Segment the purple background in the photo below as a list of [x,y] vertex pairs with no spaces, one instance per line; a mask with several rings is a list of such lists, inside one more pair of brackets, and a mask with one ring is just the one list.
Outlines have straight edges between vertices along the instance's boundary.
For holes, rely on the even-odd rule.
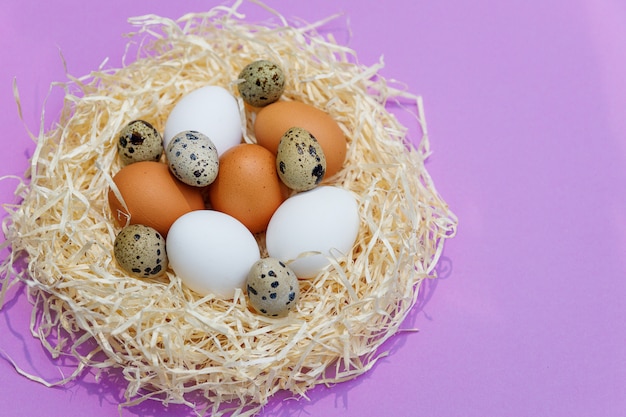
[[[296,2],[266,0],[286,16],[315,21],[341,11],[346,15],[332,24],[338,40],[357,50],[361,62],[371,66],[384,54],[384,76],[406,82],[411,92],[423,95],[433,154],[427,166],[440,192],[460,219],[458,235],[446,244],[442,266],[443,277],[429,285],[404,327],[418,327],[420,332],[400,334],[385,346],[392,352],[366,375],[347,383],[310,391],[310,401],[271,401],[262,416],[622,416],[626,411],[626,4],[620,0],[519,1],[333,0]],[[16,112],[11,83],[17,77],[26,125],[35,132],[50,82],[66,80],[59,50],[63,53],[70,74],[81,76],[96,68],[109,56],[108,67],[119,67],[126,41],[121,35],[131,30],[126,17],[154,13],[175,18],[188,12],[206,10],[217,2],[132,1],[110,0],[105,2],[6,0],[0,12],[0,87],[2,139],[0,175],[22,175],[33,147]],[[97,384],[89,374],[63,388],[47,388],[18,375],[8,361],[0,360],[0,415],[115,416],[121,388],[112,377]],[[28,331],[30,308],[22,290],[13,292],[0,316],[0,349],[26,371],[53,380],[60,378],[59,370]],[[149,403],[126,410],[124,416],[191,416],[186,408]],[[59,116],[61,94],[51,94],[46,107],[48,123]],[[14,179],[0,181],[0,202],[13,202]],[[243,7],[252,21],[268,15],[249,3]]]

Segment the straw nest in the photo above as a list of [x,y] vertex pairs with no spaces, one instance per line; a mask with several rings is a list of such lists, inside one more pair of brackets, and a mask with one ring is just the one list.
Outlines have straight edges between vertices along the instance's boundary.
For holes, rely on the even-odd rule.
[[[138,29],[128,47],[137,49],[133,62],[115,70],[99,70],[64,83],[66,101],[59,123],[51,130],[32,135],[37,144],[27,178],[15,192],[22,202],[5,207],[4,233],[12,251],[3,265],[1,300],[15,282],[26,282],[34,307],[34,331],[54,357],[69,352],[80,360],[74,377],[84,369],[120,369],[126,381],[126,406],[150,398],[197,407],[188,397],[203,398],[205,410],[214,414],[253,415],[279,390],[288,390],[299,396],[317,384],[345,381],[369,370],[382,354],[377,348],[396,332],[415,302],[422,279],[432,277],[445,240],[455,234],[457,220],[437,192],[423,164],[430,152],[421,100],[388,82],[377,73],[383,63],[369,67],[358,64],[355,52],[336,43],[331,36],[319,35],[319,24],[293,26],[276,13],[275,22],[257,25],[246,22],[236,6],[215,8],[206,13],[187,15],[175,21],[157,16],[145,16],[129,20]],[[267,318],[250,312],[244,293],[238,290],[233,301],[225,301],[209,296],[202,298],[184,287],[171,270],[161,280],[143,280],[127,277],[113,261],[113,243],[117,232],[106,199],[112,176],[121,167],[115,149],[120,128],[133,119],[150,120],[161,132],[169,111],[184,94],[206,84],[223,86],[237,96],[236,81],[241,68],[255,59],[270,59],[282,65],[287,81],[283,99],[310,103],[334,116],[350,143],[344,170],[326,182],[351,190],[360,203],[361,225],[356,244],[346,259],[338,260],[312,280],[301,281],[301,297],[296,311],[281,319]],[[417,146],[409,145],[405,129],[385,107],[393,101],[411,107],[423,135]],[[252,126],[254,116],[239,99],[246,142],[255,142]],[[28,266],[20,271],[15,260],[25,258]],[[84,353],[91,340],[95,348]]]

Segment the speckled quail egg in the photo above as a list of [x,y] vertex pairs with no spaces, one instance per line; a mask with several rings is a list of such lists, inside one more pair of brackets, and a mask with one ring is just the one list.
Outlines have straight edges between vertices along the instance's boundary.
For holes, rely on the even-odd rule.
[[267,60],[257,60],[247,65],[239,74],[239,79],[245,80],[237,85],[242,98],[245,102],[255,107],[262,107],[277,101],[283,93],[285,86],[285,78],[283,70],[279,65]]
[[128,165],[135,162],[146,161],[159,161],[163,152],[162,138],[159,132],[148,122],[141,120],[134,120],[127,124],[120,132],[117,146],[119,155],[123,164]]
[[273,317],[278,317],[285,316],[288,312],[294,308],[299,298],[299,282],[294,272],[282,262],[275,258],[262,258],[253,264],[247,277],[246,285],[248,297],[251,305],[258,312],[266,316]]
[[165,247],[165,240],[158,231],[145,225],[135,224],[126,227],[121,230],[116,237],[114,244],[114,255],[120,267],[129,274],[135,277],[144,278],[154,278],[164,274],[168,267],[168,260]]
[[184,183],[192,186],[201,187],[207,186],[213,182],[217,176],[219,168],[219,157],[216,147],[209,137],[197,131],[188,130],[179,133],[172,138],[166,149],[166,155],[169,167],[174,176]]
[[326,170],[326,159],[323,151],[320,145],[314,136],[306,130],[298,127],[293,127],[286,131],[282,137],[279,143],[277,152],[276,163],[278,174],[283,183],[293,190],[300,191],[304,191],[309,190],[315,187],[323,180]]

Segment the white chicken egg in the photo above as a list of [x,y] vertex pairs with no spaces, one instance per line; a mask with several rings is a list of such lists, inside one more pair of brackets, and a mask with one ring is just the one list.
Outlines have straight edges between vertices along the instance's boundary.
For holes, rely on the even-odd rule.
[[260,259],[260,252],[256,240],[250,231],[240,222],[227,214],[211,210],[196,210],[179,217],[172,225],[167,235],[166,246],[169,263],[184,285],[203,296],[211,293],[223,299],[232,299],[237,288],[244,288],[249,270],[254,263]]
[[238,103],[234,96],[224,88],[217,86],[204,86],[185,95],[179,100],[170,113],[166,122],[163,137],[163,145],[166,150],[169,143],[173,137],[181,132],[190,130],[197,131],[207,136],[215,145],[219,156],[228,149],[240,143],[242,138],[242,123]]
[[354,196],[349,191],[333,186],[321,186],[312,190],[296,194],[282,203],[273,215],[269,223],[266,234],[266,245],[269,256],[286,262],[299,278],[312,278],[330,263],[329,258],[339,258],[347,254],[354,244],[358,234],[360,223],[358,204]]

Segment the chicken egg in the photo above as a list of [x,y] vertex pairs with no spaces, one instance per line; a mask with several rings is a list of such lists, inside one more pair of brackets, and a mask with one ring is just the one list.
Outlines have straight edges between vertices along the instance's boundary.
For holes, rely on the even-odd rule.
[[204,86],[189,93],[181,98],[171,111],[166,121],[163,138],[163,147],[167,149],[169,142],[174,136],[183,131],[192,130],[200,132],[211,139],[220,155],[231,147],[240,143],[242,138],[242,128],[241,117],[237,100],[228,90],[218,86]]
[[243,289],[251,266],[261,257],[256,239],[243,224],[231,216],[214,210],[201,210],[185,214],[174,222],[166,239],[166,246],[169,263],[184,285],[201,295],[213,294],[222,299],[232,299],[237,288]]
[[360,223],[359,209],[357,201],[351,192],[341,188],[332,186],[321,186],[311,190],[299,193],[289,198],[276,210],[269,223],[266,234],[266,245],[269,256],[289,262],[289,266],[299,278],[312,278],[330,264],[332,258],[339,259],[349,253],[357,239]]
[[108,193],[108,200],[114,221],[119,226],[125,226],[129,224],[142,224],[156,229],[162,236],[166,236],[171,225],[179,217],[188,212],[205,208],[204,200],[200,188],[187,185],[178,180],[170,171],[167,164],[150,161],[142,161],[125,166],[112,178],[122,198],[122,203],[114,189],[110,189]]
[[217,177],[208,189],[208,196],[213,209],[229,214],[239,220],[254,234],[265,230],[273,213],[285,199],[288,191],[279,178],[276,169],[276,158],[271,152],[259,145],[246,143],[238,145],[230,149],[222,155],[219,161],[220,168]]
[[265,147],[276,155],[281,138],[287,130],[293,127],[299,127],[308,131],[316,138],[324,152],[326,160],[326,179],[331,177],[342,169],[347,153],[347,140],[337,122],[327,113],[313,106],[298,101],[278,101],[262,108],[257,114],[254,125],[254,131],[257,143]]

